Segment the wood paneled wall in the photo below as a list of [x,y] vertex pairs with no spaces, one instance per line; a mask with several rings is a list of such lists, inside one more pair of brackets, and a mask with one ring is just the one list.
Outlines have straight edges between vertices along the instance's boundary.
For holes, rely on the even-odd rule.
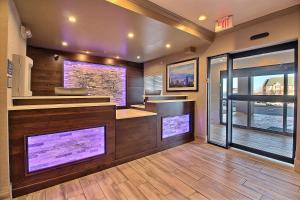
[[[138,104],[143,102],[144,87],[143,74],[143,64],[116,59],[101,57],[94,56],[82,54],[58,51],[28,46],[27,51],[27,56],[33,59],[32,77],[31,84],[32,91],[34,96],[49,96],[54,95],[54,87],[63,87],[63,67],[64,59],[87,62],[110,65],[121,66],[126,66],[127,75],[127,87],[126,85],[127,93],[127,106],[134,104]],[[55,54],[60,55],[58,60],[53,59]]]

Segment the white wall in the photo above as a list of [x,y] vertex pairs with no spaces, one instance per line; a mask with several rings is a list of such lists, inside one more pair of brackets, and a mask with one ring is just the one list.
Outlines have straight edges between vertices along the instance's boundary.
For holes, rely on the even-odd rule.
[[8,158],[8,135],[7,130],[8,126],[7,121],[7,96],[6,73],[7,51],[8,19],[8,0],[0,0],[0,199],[4,199],[10,197],[9,180],[9,176],[8,169],[9,171]]
[[20,33],[20,28],[21,22],[16,8],[12,0],[0,0],[0,24],[1,29],[0,40],[1,47],[0,56],[1,67],[0,68],[1,79],[0,98],[1,113],[0,120],[0,184],[0,199],[9,198],[10,192],[9,167],[9,160],[8,129],[7,108],[11,101],[11,89],[7,89],[7,80],[6,75],[7,59],[12,59],[12,54],[26,55],[26,41],[21,38]]
[[[12,55],[15,54],[22,55],[26,56],[26,40],[25,40],[21,37],[20,30],[21,23],[19,15],[13,0],[9,0],[9,6],[8,25],[8,46],[7,55],[8,59],[12,60]],[[12,92],[10,88],[8,90],[8,105],[11,105],[11,100]]]

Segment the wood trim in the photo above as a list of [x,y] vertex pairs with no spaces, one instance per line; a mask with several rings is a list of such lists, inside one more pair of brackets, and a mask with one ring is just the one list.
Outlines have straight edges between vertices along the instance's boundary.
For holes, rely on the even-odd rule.
[[159,21],[180,30],[197,37],[205,41],[210,43],[214,40],[215,36],[215,33],[205,28],[200,26],[193,22],[178,15],[147,0],[117,0],[119,1],[111,0],[106,0],[109,2],[121,7],[129,10],[136,13],[146,16]]
[[300,160],[295,159],[294,162],[294,170],[299,173],[300,173]]
[[59,50],[42,48],[43,47],[28,46],[28,52],[32,48],[42,51],[46,53],[52,54],[54,57],[54,54],[56,54],[60,56],[58,60],[63,59],[75,61],[86,62],[94,63],[99,64],[115,66],[121,66],[119,65],[138,67],[143,67],[143,64],[124,60],[120,59],[111,58],[107,57],[96,56],[83,54],[84,53],[71,52],[63,51]]
[[76,98],[58,99],[13,99],[13,104],[14,106],[27,105],[38,105],[55,104],[70,104],[76,103],[74,104],[83,103],[93,103],[106,102],[110,102],[110,98],[109,97],[107,98]]
[[9,193],[10,189],[11,188],[6,187],[2,187],[0,191],[0,199],[3,200],[8,200],[12,199],[11,196],[10,191]]

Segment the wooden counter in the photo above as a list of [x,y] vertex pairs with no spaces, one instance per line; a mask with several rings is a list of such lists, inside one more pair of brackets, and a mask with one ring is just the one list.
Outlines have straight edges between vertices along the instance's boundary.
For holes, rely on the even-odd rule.
[[12,105],[18,106],[19,105],[34,105],[53,104],[58,104],[83,103],[93,103],[106,102],[110,102],[111,97],[109,96],[30,96],[28,97],[13,97],[12,100]]
[[150,153],[156,148],[157,132],[156,128],[157,122],[157,114],[152,112],[143,111],[132,109],[126,109],[122,110],[117,110],[116,131],[116,159],[118,163],[120,163],[134,159]]
[[60,104],[26,105],[13,106],[9,108],[10,173],[12,184],[13,197],[25,194],[92,173],[169,148],[194,140],[194,100],[179,100],[151,101],[147,102],[144,111],[133,109],[116,110],[115,104],[110,102],[98,103],[80,103]]
[[[166,148],[189,142],[194,140],[194,119],[195,101],[188,99],[184,99],[180,100],[164,100],[150,101],[146,102],[145,109],[147,111],[153,112],[157,113],[157,146],[161,148]],[[172,120],[178,121],[177,123],[169,124]],[[164,136],[164,132],[168,133],[167,136]],[[172,129],[173,126],[173,130],[167,130]]]
[[[18,196],[73,179],[101,170],[112,164],[115,158],[115,127],[116,105],[109,103],[97,103],[99,104],[61,105],[43,105],[35,106],[31,109],[25,109],[23,106],[11,108],[9,112],[9,134],[10,156],[10,174],[12,185],[13,197]],[[62,139],[67,136],[76,132],[89,129],[98,128],[104,131],[104,145],[103,154],[90,154],[94,156],[78,160],[70,158],[73,153],[82,155],[83,150],[80,145],[85,145],[83,140],[73,141],[77,138],[70,139],[63,144],[65,148],[61,148],[62,142],[59,138],[57,141],[57,146],[47,147],[54,142],[44,137],[56,136]],[[67,162],[54,166],[50,161],[46,163],[48,158],[40,160],[43,164],[34,166],[35,159],[40,158],[36,156],[45,155],[50,157],[54,155],[54,160],[60,158],[61,156],[66,157],[66,161],[71,160]],[[39,139],[44,136],[41,142],[36,142],[30,145],[30,141]],[[41,146],[39,153],[35,152],[34,146]],[[83,148],[90,148],[88,145]],[[76,149],[78,146],[79,152]],[[94,151],[91,148],[90,152]],[[73,142],[74,144],[68,143]]]
[[144,95],[144,102],[146,102],[156,100],[173,100],[186,99],[189,97],[186,95]]
[[121,109],[116,111],[116,119],[118,120],[122,119],[135,118],[151,116],[154,116],[158,114],[156,113],[146,111],[144,111],[133,109]]

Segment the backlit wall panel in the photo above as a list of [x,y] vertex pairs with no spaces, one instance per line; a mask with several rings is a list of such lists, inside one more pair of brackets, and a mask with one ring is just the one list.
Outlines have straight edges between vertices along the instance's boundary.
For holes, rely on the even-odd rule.
[[40,135],[27,137],[27,143],[28,171],[32,172],[60,165],[100,155],[105,153],[105,127],[98,127],[96,128],[83,129],[79,130],[62,132],[50,134]]
[[88,88],[89,95],[112,96],[112,101],[116,102],[117,106],[126,106],[126,67],[118,66],[113,66],[97,64],[82,62],[72,61],[64,60],[64,87],[69,88]]
[[190,115],[188,114],[186,115],[175,116],[169,117],[164,117],[162,120],[162,138],[166,138],[190,132]]

